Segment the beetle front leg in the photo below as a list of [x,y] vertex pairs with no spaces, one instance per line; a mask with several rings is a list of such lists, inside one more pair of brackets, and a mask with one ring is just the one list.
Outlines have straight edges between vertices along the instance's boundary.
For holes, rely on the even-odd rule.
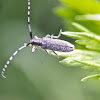
[[37,46],[33,46],[32,49],[32,53],[36,51],[35,50],[37,49]]

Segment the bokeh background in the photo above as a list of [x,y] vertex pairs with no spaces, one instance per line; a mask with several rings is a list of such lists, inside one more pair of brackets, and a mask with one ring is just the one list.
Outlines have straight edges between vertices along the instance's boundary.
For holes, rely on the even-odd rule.
[[[62,65],[58,62],[63,58],[57,59],[59,58],[48,55],[42,50],[38,49],[36,52],[32,53],[30,47],[26,47],[28,48],[23,49],[13,60],[8,67],[8,68],[5,73],[7,79],[3,79],[0,75],[0,100],[99,100],[100,96],[100,81],[95,81],[83,82],[79,81],[85,76],[88,75],[94,72],[84,70],[78,67],[77,68],[73,67],[67,67],[63,65]],[[0,0],[0,72],[8,59],[13,53],[16,50],[25,43],[29,42],[30,36],[29,38],[29,34],[27,22],[27,0]],[[64,25],[62,19],[54,13],[54,9],[61,4],[58,0],[31,0],[31,24],[32,28],[33,36],[36,35],[39,37],[43,37],[47,34],[52,34],[57,35],[60,29],[67,31],[67,27],[65,30]],[[63,39],[67,40],[67,38],[62,36],[61,35],[61,39]]]

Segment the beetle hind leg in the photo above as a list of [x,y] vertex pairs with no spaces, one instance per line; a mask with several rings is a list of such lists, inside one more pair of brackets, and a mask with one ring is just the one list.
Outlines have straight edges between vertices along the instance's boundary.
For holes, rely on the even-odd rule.
[[53,36],[53,35],[52,33],[51,38],[56,38],[57,39],[61,36],[62,30],[61,28],[58,36]]
[[52,35],[54,34],[50,35],[49,34],[44,37],[48,38],[52,38],[51,39],[55,38],[58,39],[61,35],[62,30],[61,28],[58,36],[54,36]]

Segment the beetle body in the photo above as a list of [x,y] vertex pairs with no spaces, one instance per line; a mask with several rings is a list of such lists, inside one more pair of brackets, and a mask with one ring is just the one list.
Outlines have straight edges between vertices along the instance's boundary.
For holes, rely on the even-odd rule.
[[66,41],[58,39],[54,39],[45,37],[41,38],[36,38],[38,39],[34,38],[32,39],[30,43],[30,44],[40,46],[41,48],[55,51],[68,52],[75,50],[74,49],[74,45]]

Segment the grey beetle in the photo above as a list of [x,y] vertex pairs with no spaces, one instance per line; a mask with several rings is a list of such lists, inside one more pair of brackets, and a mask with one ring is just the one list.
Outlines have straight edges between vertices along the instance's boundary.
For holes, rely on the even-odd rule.
[[39,38],[36,36],[30,40],[30,41],[27,45],[28,47],[29,44],[36,45],[36,46],[32,51],[34,52],[37,48],[39,46],[44,49],[45,49],[46,53],[48,51],[46,49],[52,50],[54,52],[55,51],[68,52],[75,50],[74,49],[74,45],[68,42],[63,40],[58,39],[56,39],[60,37],[62,30],[63,29],[61,29],[58,36],[52,36],[54,35],[49,36],[51,35],[46,35],[45,37],[41,38]]
[[44,49],[46,53],[48,53],[47,49],[48,50],[54,51],[52,52],[54,53],[58,56],[55,51],[68,52],[73,51],[75,47],[74,46],[74,45],[66,41],[58,39],[60,37],[62,30],[62,28],[60,31],[58,36],[54,36],[52,35],[50,36],[49,34],[42,38],[39,38],[36,36],[35,35],[33,39],[32,37],[32,33],[30,23],[30,0],[28,0],[28,26],[30,34],[30,42],[25,45],[21,46],[18,50],[16,50],[6,63],[4,66],[4,68],[2,70],[1,74],[3,78],[7,78],[4,76],[4,73],[11,60],[15,57],[13,56],[17,56],[15,55],[24,48],[30,45],[32,45],[33,46],[32,51],[33,53],[37,48],[39,46]]

